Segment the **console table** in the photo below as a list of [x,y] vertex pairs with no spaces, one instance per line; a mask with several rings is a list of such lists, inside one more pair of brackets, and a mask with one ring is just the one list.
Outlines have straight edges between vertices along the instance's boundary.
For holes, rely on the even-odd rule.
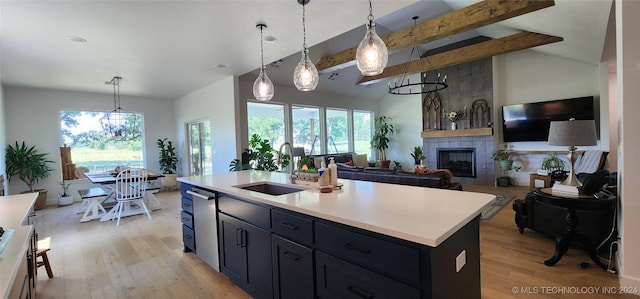
[[[590,257],[597,265],[603,269],[608,268],[605,264],[601,262],[597,254],[596,242],[601,242],[606,240],[596,240],[580,232],[577,228],[580,224],[576,215],[576,211],[598,211],[606,214],[613,215],[616,197],[612,195],[601,198],[596,198],[593,196],[573,195],[564,193],[552,192],[551,188],[545,188],[534,191],[537,201],[550,205],[567,209],[564,221],[566,226],[562,234],[556,236],[556,248],[553,256],[544,262],[546,266],[552,266],[561,260],[562,256],[567,252],[570,242],[575,239],[584,245]],[[610,221],[609,217],[604,217],[600,219],[593,219],[593,221],[599,221],[598,226],[607,226],[611,223],[602,223]]]

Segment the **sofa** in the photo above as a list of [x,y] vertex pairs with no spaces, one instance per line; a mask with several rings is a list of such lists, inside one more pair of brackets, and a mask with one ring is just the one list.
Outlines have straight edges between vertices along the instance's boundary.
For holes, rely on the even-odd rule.
[[435,188],[458,190],[462,190],[462,185],[451,181],[452,173],[447,170],[428,170],[423,173],[416,173],[386,168],[374,167],[375,163],[368,162],[366,154],[342,153],[337,154],[315,155],[310,156],[314,161],[315,168],[319,168],[323,159],[328,167],[330,158],[334,158],[338,171],[338,178],[376,182],[406,185]]

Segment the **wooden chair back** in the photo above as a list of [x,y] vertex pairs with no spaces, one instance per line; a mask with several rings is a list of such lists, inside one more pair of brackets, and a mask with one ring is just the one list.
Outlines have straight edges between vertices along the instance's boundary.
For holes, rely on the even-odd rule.
[[130,168],[121,171],[116,177],[115,190],[115,199],[120,201],[123,200],[128,200],[142,198],[145,196],[146,189],[147,183],[147,175],[145,170],[141,168]]

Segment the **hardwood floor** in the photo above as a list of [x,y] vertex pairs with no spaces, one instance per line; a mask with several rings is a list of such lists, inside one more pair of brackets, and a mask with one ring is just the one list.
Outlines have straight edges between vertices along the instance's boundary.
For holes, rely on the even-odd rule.
[[[39,270],[37,291],[39,298],[248,298],[249,296],[228,280],[225,276],[214,271],[191,253],[182,253],[182,234],[180,222],[180,192],[163,192],[156,195],[164,209],[152,212],[152,221],[143,215],[123,218],[119,228],[112,222],[100,222],[96,220],[84,223],[79,222],[81,215],[75,213],[78,203],[65,207],[48,207],[37,212],[36,229],[42,243],[49,243],[49,255],[55,278],[48,279],[43,267]],[[619,295],[602,295],[604,287],[619,287],[617,276],[593,266],[586,269],[578,269],[578,263],[591,261],[584,251],[572,247],[559,263],[551,268],[542,263],[553,254],[555,244],[551,238],[528,230],[523,234],[519,233],[513,219],[514,213],[510,203],[489,221],[480,221],[482,298],[626,298]],[[482,192],[498,194],[512,194],[521,199],[529,189],[524,187],[495,188],[478,186],[465,186],[466,191]],[[584,293],[598,288],[594,295]],[[534,294],[522,294],[527,289]]]

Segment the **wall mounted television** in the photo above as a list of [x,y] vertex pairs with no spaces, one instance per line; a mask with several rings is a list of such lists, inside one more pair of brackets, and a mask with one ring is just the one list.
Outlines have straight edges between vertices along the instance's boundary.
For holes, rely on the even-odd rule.
[[503,142],[510,142],[533,141],[547,141],[550,124],[551,121],[561,121],[573,118],[577,120],[584,120],[595,119],[595,105],[593,96],[583,97],[530,103],[502,106],[503,130]]

